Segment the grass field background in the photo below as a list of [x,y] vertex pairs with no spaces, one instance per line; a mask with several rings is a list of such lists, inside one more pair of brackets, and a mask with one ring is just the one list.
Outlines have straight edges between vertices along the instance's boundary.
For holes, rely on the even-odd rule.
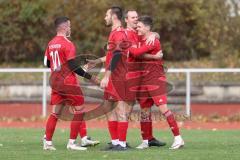
[[66,144],[68,140],[69,130],[59,129],[56,130],[53,141],[58,151],[43,151],[42,149],[41,138],[44,132],[43,129],[18,129],[0,128],[0,160],[7,160],[14,159],[21,160],[25,160],[29,159],[34,160],[53,160],[66,160],[70,159],[83,160],[101,159],[110,160],[114,159],[119,160],[123,159],[126,160],[153,160],[157,159],[164,160],[240,160],[240,155],[239,151],[240,147],[240,131],[238,130],[233,131],[189,130],[183,130],[182,134],[186,144],[184,148],[174,151],[168,149],[172,142],[172,134],[167,130],[155,132],[156,137],[168,143],[167,146],[159,148],[157,147],[151,147],[150,149],[142,150],[136,150],[135,148],[141,141],[140,134],[138,129],[130,129],[127,139],[130,144],[134,148],[125,152],[104,152],[99,150],[104,148],[109,140],[108,134],[106,129],[89,129],[88,134],[92,137],[101,141],[101,144],[95,147],[91,147],[86,151],[68,151],[66,148]]

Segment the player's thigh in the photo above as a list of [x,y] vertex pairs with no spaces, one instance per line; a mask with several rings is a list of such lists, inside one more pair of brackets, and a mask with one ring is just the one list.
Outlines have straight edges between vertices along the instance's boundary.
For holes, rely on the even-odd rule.
[[132,110],[132,108],[133,102],[129,103],[131,102],[122,101],[119,101],[117,106],[116,109],[119,122],[120,121],[128,121],[130,114]]
[[84,104],[84,99],[83,95],[65,95],[63,96],[64,100],[64,104],[68,105],[69,106],[73,106],[78,107],[78,108]]
[[58,105],[53,105],[52,108],[52,113],[57,114],[57,115],[61,113],[63,109],[64,105],[60,104]]

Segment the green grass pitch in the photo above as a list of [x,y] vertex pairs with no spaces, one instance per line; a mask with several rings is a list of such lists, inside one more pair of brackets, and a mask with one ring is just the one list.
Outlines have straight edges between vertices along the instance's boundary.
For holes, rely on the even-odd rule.
[[[182,134],[186,144],[182,149],[173,151],[168,149],[172,142],[172,134],[167,130],[155,132],[156,137],[168,143],[167,146],[159,148],[157,147],[151,147],[150,149],[142,150],[132,149],[125,152],[104,152],[99,150],[104,147],[109,140],[108,134],[106,129],[89,129],[88,134],[92,137],[101,141],[101,144],[95,147],[91,147],[86,151],[68,151],[66,148],[66,144],[68,140],[69,130],[57,129],[53,140],[57,151],[43,151],[42,149],[41,138],[43,134],[43,129],[14,129],[0,128],[0,160],[49,160],[71,160],[69,159],[78,160],[91,160],[95,159],[100,160],[102,159],[107,160],[122,160],[120,159],[129,160],[157,160],[216,160],[240,160],[240,131],[216,131],[194,130],[183,130]],[[128,141],[132,147],[136,147],[141,142],[139,130],[137,129],[130,129],[128,133]]]

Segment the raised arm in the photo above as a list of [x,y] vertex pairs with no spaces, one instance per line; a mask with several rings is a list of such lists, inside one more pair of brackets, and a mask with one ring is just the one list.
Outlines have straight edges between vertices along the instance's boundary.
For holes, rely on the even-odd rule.
[[130,55],[131,53],[132,55],[138,57],[136,56],[140,56],[151,51],[153,48],[153,46],[149,45],[144,45],[139,48],[135,48],[133,47],[129,48]]

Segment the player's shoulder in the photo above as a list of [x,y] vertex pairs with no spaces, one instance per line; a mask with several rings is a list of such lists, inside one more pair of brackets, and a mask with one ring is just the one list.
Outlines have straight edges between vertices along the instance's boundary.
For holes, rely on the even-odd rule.
[[124,28],[120,27],[116,29],[111,32],[113,35],[117,35],[126,34],[126,30]]
[[68,44],[72,44],[72,42],[68,39],[66,37],[60,36],[56,36],[52,38],[53,39],[49,41],[49,44],[60,43],[63,45]]
[[160,40],[157,38],[155,38],[154,45],[158,45],[156,46],[161,45]]
[[113,31],[112,32],[112,37],[115,38],[119,39],[120,38],[127,38],[127,33],[125,29],[123,28],[119,28]]

